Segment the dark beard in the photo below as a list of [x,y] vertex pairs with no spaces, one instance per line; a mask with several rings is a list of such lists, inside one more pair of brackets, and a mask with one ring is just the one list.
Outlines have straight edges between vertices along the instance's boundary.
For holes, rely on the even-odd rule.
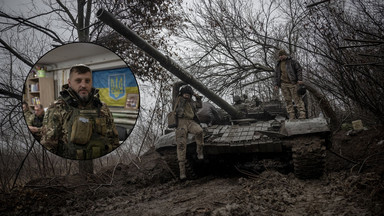
[[81,97],[78,92],[77,92],[71,88],[69,87],[68,91],[69,91],[72,96],[76,98],[79,102],[80,103],[83,105],[85,105],[89,103],[93,96],[94,92],[93,88],[90,93],[86,96]]
[[87,96],[80,96],[76,91],[77,96],[81,103],[86,104],[90,101],[91,97],[91,96],[90,92]]

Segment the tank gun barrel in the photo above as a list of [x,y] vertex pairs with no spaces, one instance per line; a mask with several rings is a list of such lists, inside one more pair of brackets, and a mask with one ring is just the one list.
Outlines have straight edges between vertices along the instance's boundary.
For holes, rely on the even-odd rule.
[[98,9],[96,16],[102,21],[130,41],[159,62],[162,67],[163,67],[173,74],[181,80],[191,85],[202,94],[212,101],[216,104],[223,109],[234,118],[240,117],[240,114],[234,107],[218,96],[213,92],[196,79],[173,60],[168,56],[165,55],[160,52],[129,28],[116,19],[113,15],[104,9]]

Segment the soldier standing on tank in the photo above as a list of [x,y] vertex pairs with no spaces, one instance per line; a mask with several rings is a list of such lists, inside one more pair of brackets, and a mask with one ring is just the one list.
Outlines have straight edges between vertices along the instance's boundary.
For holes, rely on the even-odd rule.
[[[195,137],[197,148],[196,150],[198,159],[200,160],[204,159],[203,152],[204,139],[203,130],[198,123],[199,121],[196,115],[197,109],[202,107],[201,96],[195,94],[190,86],[184,86],[181,90],[175,101],[176,110],[176,114],[178,118],[178,125],[176,129],[177,156],[178,157],[180,173],[180,179],[182,180],[186,179],[186,174],[185,170],[187,141],[188,133],[191,133],[195,135]],[[195,95],[196,101],[191,98]]]
[[92,87],[92,71],[87,65],[75,65],[70,70],[68,84],[63,85],[59,98],[48,108],[43,124],[41,144],[50,151],[60,156],[71,159],[93,159],[104,155],[110,152],[119,146],[118,134],[114,123],[112,115],[106,104],[102,103],[99,98],[98,90]]
[[279,60],[278,61],[275,68],[275,91],[280,87],[286,103],[286,108],[289,115],[289,120],[295,119],[295,112],[292,102],[292,98],[297,107],[299,114],[299,119],[305,119],[306,115],[305,106],[303,101],[301,97],[296,93],[300,85],[303,85],[302,69],[300,64],[295,60],[294,60],[288,55],[286,51],[282,49],[278,53]]
[[44,114],[45,116],[44,108],[42,104],[39,104],[34,106],[34,114],[30,115],[27,120],[27,124],[29,129],[37,140],[40,141],[41,137],[41,129],[43,125]]

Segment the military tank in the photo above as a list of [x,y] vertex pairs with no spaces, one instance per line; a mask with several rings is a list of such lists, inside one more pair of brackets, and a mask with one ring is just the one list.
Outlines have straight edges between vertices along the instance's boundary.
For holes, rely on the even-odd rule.
[[[169,57],[162,54],[134,32],[115,18],[107,10],[101,9],[97,13],[98,18],[155,59],[166,69],[184,82],[190,85],[222,109],[227,116],[220,124],[204,125],[204,161],[197,161],[196,144],[192,134],[188,134],[187,149],[187,162],[186,166],[187,178],[195,178],[198,173],[207,164],[221,161],[233,163],[233,161],[242,162],[259,158],[284,158],[292,162],[295,174],[299,179],[319,178],[324,173],[326,147],[329,143],[328,139],[330,132],[326,119],[322,117],[307,119],[287,120],[284,106],[278,99],[259,104],[244,104],[241,110],[230,104],[206,87]],[[171,131],[158,139],[155,144],[156,149],[166,161],[174,175],[178,176],[179,171],[176,153],[175,131]]]
[[[285,173],[292,165],[295,174],[298,178],[305,179],[317,178],[323,175],[325,164],[326,147],[329,146],[329,139],[330,131],[326,119],[322,117],[307,119],[286,120],[286,108],[280,100],[273,100],[262,103],[258,106],[253,103],[243,103],[241,107],[243,114],[243,118],[232,118],[232,116],[222,116],[222,118],[213,122],[220,122],[209,126],[205,123],[201,124],[204,131],[204,162],[197,159],[195,138],[192,134],[188,134],[187,145],[187,155],[186,170],[188,178],[196,178],[208,170],[225,169],[229,171],[230,166],[236,166],[237,171],[240,168],[247,171],[256,171],[254,167],[249,167],[250,163],[255,163],[255,160],[271,159],[281,162],[277,164],[280,170],[283,163]],[[155,143],[156,150],[162,155],[173,172],[177,177],[179,171],[176,150],[175,131],[172,131],[160,137]]]

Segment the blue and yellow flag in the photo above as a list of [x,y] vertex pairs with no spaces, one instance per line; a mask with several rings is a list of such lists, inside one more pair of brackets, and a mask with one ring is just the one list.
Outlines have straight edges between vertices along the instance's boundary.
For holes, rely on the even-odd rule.
[[135,78],[133,74],[129,68],[121,68],[117,69],[98,71],[93,71],[92,77],[93,81],[93,87],[99,89],[100,99],[109,106],[115,106],[124,107],[126,103],[127,98],[127,94],[139,94],[138,86]]

